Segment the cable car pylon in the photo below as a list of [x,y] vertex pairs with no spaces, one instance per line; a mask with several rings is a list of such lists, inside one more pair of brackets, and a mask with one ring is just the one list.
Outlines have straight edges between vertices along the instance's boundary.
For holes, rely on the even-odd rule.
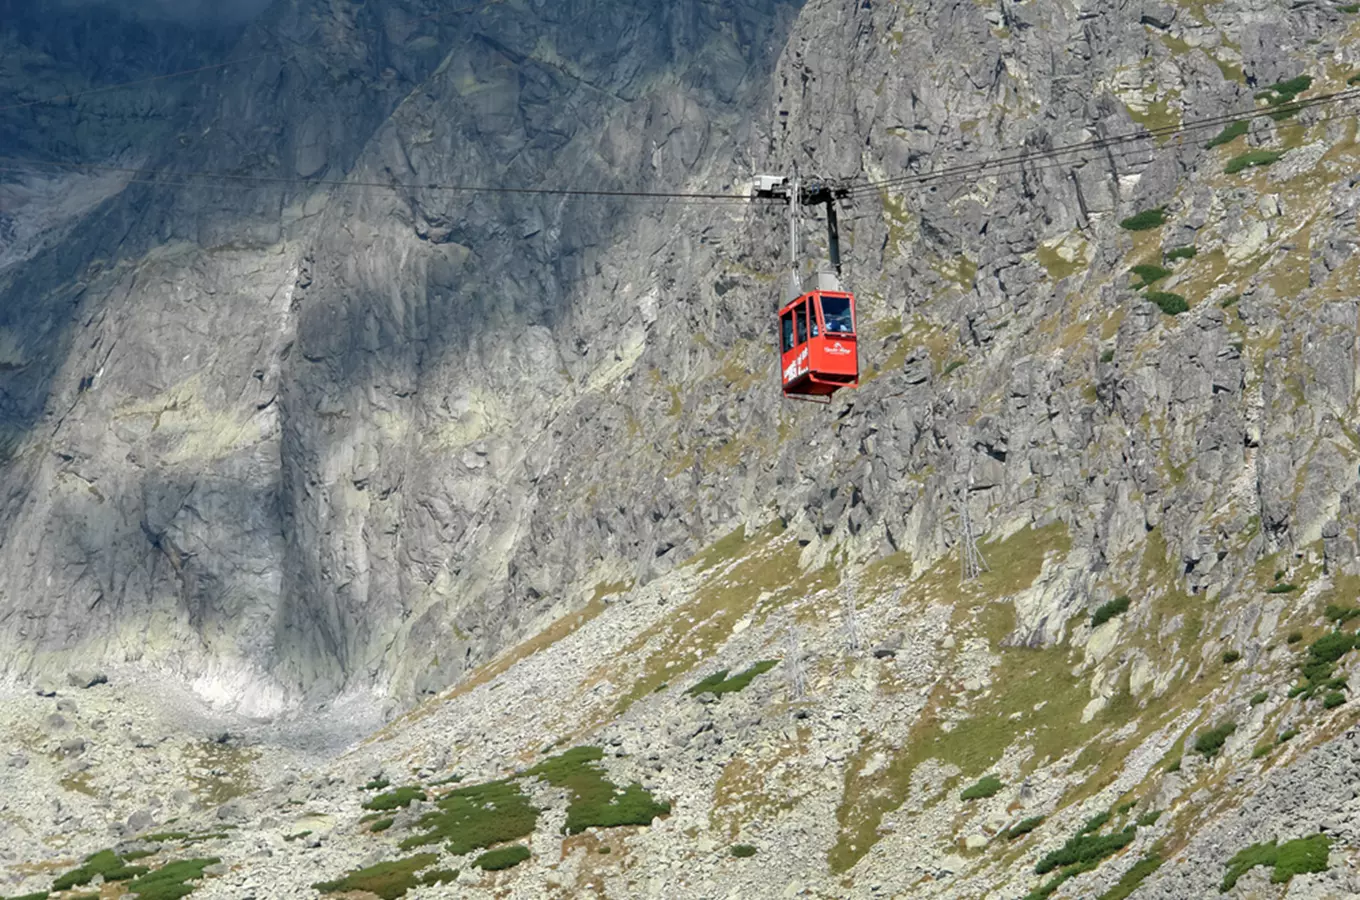
[[[789,205],[790,269],[788,294],[778,313],[782,388],[785,397],[824,403],[840,388],[859,386],[859,373],[854,295],[843,288],[836,200],[850,196],[849,189],[814,180],[805,186],[796,174],[792,176],[759,175],[754,182],[752,197],[785,200]],[[813,289],[804,293],[799,271],[798,213],[802,206],[825,205],[828,234],[828,254],[831,270],[818,266]]]

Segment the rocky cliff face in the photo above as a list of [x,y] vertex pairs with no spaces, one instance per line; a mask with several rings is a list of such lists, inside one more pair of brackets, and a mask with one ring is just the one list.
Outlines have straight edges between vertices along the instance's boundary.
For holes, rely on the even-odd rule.
[[[479,803],[449,785],[508,778],[537,810],[523,829],[472,842],[475,814],[432,839],[441,854],[410,869],[463,871],[419,894],[675,896],[1200,896],[1222,885],[1239,896],[1350,897],[1356,851],[1354,721],[1346,691],[1359,576],[1356,120],[1347,101],[1053,157],[1050,149],[1347,90],[1360,68],[1360,20],[1344,6],[1233,1],[1113,9],[1102,5],[569,3],[536,10],[492,2],[473,13],[299,1],[273,5],[230,52],[263,57],[204,85],[135,152],[172,186],[114,171],[12,178],[8,222],[25,241],[0,270],[0,374],[7,448],[0,539],[0,635],[7,672],[29,680],[84,660],[118,663],[133,695],[151,671],[188,676],[197,695],[254,715],[343,694],[360,707],[449,689],[299,787],[294,732],[258,731],[240,754],[235,806],[199,782],[138,812],[115,794],[120,772],[201,770],[197,743],[169,756],[111,735],[74,755],[51,720],[12,747],[28,788],[78,775],[93,799],[72,828],[97,831],[113,815],[131,851],[177,852],[142,826],[176,812],[250,823],[252,839],[214,838],[230,868],[203,882],[202,895],[302,896],[311,884],[427,846],[428,813]],[[769,335],[784,262],[782,210],[760,205],[484,194],[448,189],[473,184],[741,192],[752,173],[793,170],[865,184],[843,211],[848,283],[859,295],[865,385],[824,409],[779,400]],[[474,874],[475,852],[524,839],[532,856],[506,875]],[[602,813],[582,799],[601,776],[670,805],[665,819],[629,792]],[[1027,152],[1000,169],[881,185],[886,179]],[[26,860],[39,857],[47,812],[18,803]],[[383,801],[352,788],[386,779],[421,791]],[[409,805],[382,828],[361,819],[369,806]],[[970,530],[987,571],[961,578]],[[43,702],[15,703],[14,722],[37,721]],[[201,172],[278,176],[249,185]]]

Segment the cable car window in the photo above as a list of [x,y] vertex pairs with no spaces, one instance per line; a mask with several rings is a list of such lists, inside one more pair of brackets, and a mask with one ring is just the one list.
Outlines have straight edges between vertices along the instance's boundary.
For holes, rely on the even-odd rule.
[[854,327],[849,298],[824,296],[821,298],[822,312],[828,334],[839,333],[849,334],[854,332]]
[[807,341],[808,337],[807,326],[807,304],[800,304],[794,311],[796,319],[797,335],[797,344],[801,344]]
[[793,347],[794,343],[793,339],[794,335],[793,314],[790,312],[784,314],[781,319],[781,330],[782,352],[788,353]]
[[820,333],[820,328],[818,315],[816,307],[814,303],[809,302],[808,307],[808,311],[811,337],[818,337]]

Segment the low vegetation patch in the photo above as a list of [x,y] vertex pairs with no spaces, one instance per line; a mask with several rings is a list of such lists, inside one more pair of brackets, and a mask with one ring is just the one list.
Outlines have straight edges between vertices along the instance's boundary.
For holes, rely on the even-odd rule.
[[1339,691],[1332,691],[1325,695],[1323,699],[1323,705],[1325,709],[1332,709],[1346,703],[1345,695]]
[[1222,662],[1225,664],[1233,664],[1241,659],[1241,653],[1234,649],[1230,649],[1223,652],[1221,656]]
[[1095,610],[1091,618],[1091,624],[1093,628],[1097,628],[1114,617],[1122,614],[1128,610],[1131,602],[1127,595],[1122,595],[1103,604]]
[[1218,754],[1229,736],[1236,731],[1236,724],[1232,722],[1224,722],[1197,735],[1193,745],[1196,752],[1206,759],[1212,758]]
[[366,809],[385,812],[407,807],[415,800],[426,800],[427,796],[424,790],[418,786],[405,786],[389,792],[381,794],[367,801],[362,805]]
[[364,785],[363,789],[372,791],[375,790],[382,790],[390,786],[390,782],[385,776],[379,776]]
[[127,891],[142,900],[179,900],[194,891],[196,886],[187,882],[202,880],[207,867],[220,863],[220,859],[214,857],[182,860],[173,862],[126,882]]
[[1045,900],[1049,897],[1065,882],[1076,876],[1092,870],[1100,864],[1096,861],[1069,866],[1025,896],[1024,900]]
[[1274,594],[1284,594],[1296,592],[1299,588],[1295,585],[1290,583],[1280,583],[1273,586],[1267,590],[1267,593]]
[[670,814],[670,804],[656,801],[640,784],[635,783],[621,790],[607,779],[599,762],[603,756],[602,748],[587,746],[573,749],[550,759],[525,772],[525,776],[537,776],[558,787],[566,788],[572,794],[564,830],[566,834],[576,834],[590,827],[616,827],[628,825],[649,825],[656,817]]
[[755,846],[747,844],[736,844],[731,847],[731,852],[732,856],[740,858],[748,858],[754,856],[758,851]]
[[1273,164],[1283,157],[1287,151],[1254,150],[1239,155],[1229,160],[1225,166],[1225,174],[1236,174],[1248,168],[1255,167],[1265,167]]
[[1250,698],[1250,705],[1255,706],[1262,704],[1268,700],[1269,696],[1268,692],[1264,691],[1259,691]]
[[719,670],[685,691],[693,697],[703,693],[710,693],[719,697],[725,694],[739,692],[746,688],[755,677],[768,671],[777,665],[778,660],[765,660],[756,663],[745,670],[729,678],[727,669]]
[[1194,259],[1197,255],[1197,249],[1193,246],[1185,246],[1172,249],[1166,253],[1164,258],[1169,261],[1176,261],[1186,259]]
[[1003,789],[1004,785],[995,775],[987,775],[960,793],[960,800],[967,801],[992,797]]
[[1207,150],[1226,144],[1247,133],[1249,128],[1249,122],[1245,120],[1239,120],[1228,124],[1213,138],[1204,146]]
[[60,891],[87,884],[94,880],[96,876],[101,876],[105,882],[124,881],[144,874],[149,871],[146,867],[128,865],[126,859],[116,854],[111,850],[102,850],[85,858],[81,866],[56,878],[53,885],[53,890]]
[[1131,267],[1130,272],[1139,278],[1140,282],[1132,286],[1136,290],[1141,290],[1173,274],[1172,271],[1161,266],[1152,264],[1141,264]]
[[1329,865],[1330,840],[1326,834],[1317,834],[1309,837],[1292,840],[1277,846],[1276,841],[1254,844],[1237,853],[1229,862],[1225,876],[1220,886],[1220,892],[1228,892],[1247,871],[1258,866],[1274,867],[1270,881],[1276,884],[1288,883],[1295,874],[1315,873],[1326,871]]
[[1296,737],[1299,730],[1291,728],[1281,733],[1277,739],[1277,744],[1284,744]]
[[1147,294],[1147,299],[1159,307],[1164,314],[1174,316],[1188,311],[1189,306],[1184,296],[1176,293],[1152,291]]
[[436,809],[424,815],[415,825],[425,832],[404,839],[399,846],[406,849],[447,841],[447,850],[454,855],[461,855],[527,836],[532,833],[539,813],[513,780],[506,779],[454,790],[436,801]]
[[1164,206],[1142,211],[1121,221],[1119,227],[1131,231],[1139,231],[1155,229],[1163,225],[1166,221]]
[[530,852],[526,846],[516,844],[511,846],[500,848],[486,852],[480,855],[473,861],[473,865],[486,871],[497,871],[511,868],[530,858]]
[[1328,604],[1325,609],[1325,616],[1336,623],[1338,627],[1353,619],[1360,615],[1360,608],[1350,607],[1344,607],[1334,604]]
[[444,884],[452,884],[456,882],[460,870],[452,869],[433,869],[422,874],[419,878],[420,885],[430,886]]
[[1284,108],[1295,102],[1299,94],[1311,87],[1313,79],[1307,75],[1301,75],[1295,78],[1277,83],[1266,88],[1257,94],[1255,98],[1266,100],[1268,104],[1277,110],[1271,114],[1277,120],[1284,120],[1297,113],[1298,108]]
[[1305,683],[1297,686],[1291,693],[1312,696],[1319,690],[1331,686],[1337,662],[1355,647],[1356,636],[1338,630],[1325,635],[1309,646],[1308,653],[1301,667]]
[[1139,817],[1136,822],[1137,827],[1151,827],[1156,823],[1162,814],[1161,810],[1152,810]]
[[1099,900],[1126,900],[1142,883],[1149,876],[1162,865],[1164,860],[1156,853],[1151,853],[1141,859],[1130,868],[1112,888],[1100,896]]
[[1034,816],[1025,819],[1008,829],[1002,832],[999,836],[1007,840],[1015,840],[1022,836],[1031,832],[1046,820],[1044,816]]
[[1035,865],[1035,873],[1042,875],[1059,868],[1080,864],[1095,864],[1127,846],[1135,839],[1137,829],[1135,825],[1131,825],[1122,830],[1105,835],[1081,833],[1068,840],[1064,846],[1045,855]]
[[1112,812],[1106,811],[1090,817],[1077,834],[1082,835],[1096,833],[1109,822],[1112,817]]
[[371,893],[384,900],[396,900],[418,884],[417,872],[435,863],[439,855],[432,853],[423,853],[399,860],[381,863],[349,873],[338,880],[316,883],[311,886],[323,894],[361,891]]

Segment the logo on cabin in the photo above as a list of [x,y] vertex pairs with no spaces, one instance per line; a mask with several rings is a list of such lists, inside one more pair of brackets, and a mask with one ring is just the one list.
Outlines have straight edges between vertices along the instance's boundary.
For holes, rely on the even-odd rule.
[[800,354],[784,369],[783,375],[783,379],[786,383],[809,371],[807,366],[809,351],[805,345]]
[[825,348],[825,352],[832,355],[847,355],[851,353],[851,350],[838,341]]

